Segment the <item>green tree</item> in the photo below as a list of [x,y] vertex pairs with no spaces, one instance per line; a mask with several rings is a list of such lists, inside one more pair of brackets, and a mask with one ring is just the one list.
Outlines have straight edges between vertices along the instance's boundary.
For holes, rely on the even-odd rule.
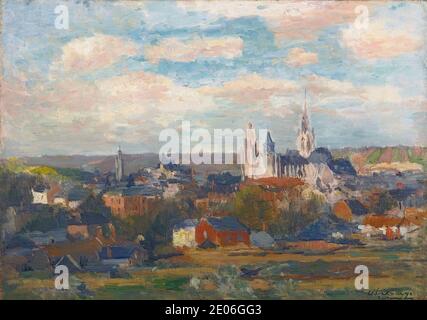
[[258,186],[249,186],[237,191],[234,203],[234,215],[239,218],[239,220],[250,228],[256,230],[266,230],[270,224],[274,222],[275,214],[272,203],[263,197],[264,192],[262,188]]
[[327,211],[328,207],[323,196],[312,191],[312,190],[300,186],[286,192],[282,201],[278,205],[279,213],[274,223],[270,225],[269,232],[277,238],[288,238],[296,235],[307,226],[318,219]]
[[92,193],[90,193],[80,206],[79,209],[82,212],[93,213],[100,214],[108,218],[112,217],[111,216],[111,209],[105,206],[105,204],[102,198],[102,193],[96,195]]

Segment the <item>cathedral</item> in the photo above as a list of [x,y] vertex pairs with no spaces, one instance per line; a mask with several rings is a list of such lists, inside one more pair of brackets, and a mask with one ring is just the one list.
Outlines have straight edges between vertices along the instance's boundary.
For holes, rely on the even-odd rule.
[[303,179],[308,183],[322,188],[332,188],[336,185],[335,174],[353,174],[352,167],[348,160],[344,165],[344,169],[341,167],[344,159],[340,159],[338,167],[330,152],[327,148],[316,148],[314,129],[311,128],[308,113],[307,103],[305,98],[302,115],[301,122],[296,141],[297,150],[289,150],[284,154],[276,153],[275,149],[275,145],[270,132],[267,132],[266,137],[262,139],[265,143],[259,144],[253,126],[250,122],[247,128],[244,148],[245,152],[245,161],[242,167],[243,175],[246,178],[255,179],[273,177],[295,177]]

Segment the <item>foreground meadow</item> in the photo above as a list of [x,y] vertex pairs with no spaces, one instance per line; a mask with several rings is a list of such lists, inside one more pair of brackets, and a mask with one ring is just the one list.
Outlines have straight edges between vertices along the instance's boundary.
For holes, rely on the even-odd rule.
[[[72,274],[70,278],[70,290],[60,291],[54,289],[54,275],[50,273],[28,273],[18,274],[5,280],[3,299],[421,299],[426,298],[426,254],[421,248],[398,242],[388,243],[382,242],[366,246],[346,246],[327,251],[300,249],[291,249],[279,251],[264,251],[259,249],[245,248],[211,249],[205,250],[195,249],[184,251],[182,255],[157,261],[152,264],[130,270],[115,278],[104,274],[84,273]],[[354,286],[355,275],[354,270],[357,265],[366,265],[369,269],[369,290],[357,291]]]

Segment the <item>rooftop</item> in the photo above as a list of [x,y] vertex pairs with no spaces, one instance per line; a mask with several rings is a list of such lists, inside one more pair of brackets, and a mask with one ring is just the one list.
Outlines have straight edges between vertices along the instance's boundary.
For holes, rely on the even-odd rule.
[[225,231],[249,231],[249,230],[245,225],[241,224],[237,218],[229,216],[225,217],[209,217],[206,219],[209,224],[213,226],[216,230]]
[[102,247],[101,251],[100,252],[100,258],[104,260],[107,259],[126,259],[130,258],[135,251],[136,250],[140,250],[140,247],[136,245],[113,245],[115,246],[110,246]]
[[152,186],[144,185],[137,185],[139,186],[123,187],[117,188],[109,190],[106,194],[110,195],[131,196],[135,196],[139,195],[146,196],[160,196],[162,192],[159,189]]

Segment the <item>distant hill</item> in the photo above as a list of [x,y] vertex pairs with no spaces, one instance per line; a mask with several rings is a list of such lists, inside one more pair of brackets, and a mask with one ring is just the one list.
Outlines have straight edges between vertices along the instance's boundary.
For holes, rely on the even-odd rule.
[[[422,170],[427,171],[427,147],[422,147],[395,146],[391,147],[381,147],[347,148],[331,150],[334,158],[345,158],[350,160],[357,171],[361,174],[365,174],[374,171],[390,170],[401,171],[406,171],[410,170],[417,171]],[[98,170],[102,172],[114,171],[114,155],[102,156],[93,156],[72,155],[68,156],[57,156],[25,157],[21,158],[27,166],[48,166],[56,168],[69,168],[80,169],[91,172]],[[155,153],[145,153],[143,154],[124,154],[125,169],[125,173],[135,172],[142,168],[151,167],[156,167],[159,162],[159,156]],[[233,165],[203,165],[196,167],[196,171],[211,172],[226,170],[235,171],[236,175],[240,170],[239,166]]]
[[[114,155],[102,156],[93,156],[72,155],[68,156],[52,156],[30,157],[25,157],[21,158],[27,166],[47,166],[57,168],[65,168],[80,169],[92,172],[98,170],[101,172],[106,172],[114,170],[115,157]],[[123,154],[125,165],[125,173],[138,171],[140,169],[146,167],[153,167],[157,165],[159,161],[158,154],[152,153],[148,153],[144,154]]]
[[393,146],[395,147],[377,147],[355,148],[348,148],[333,150],[333,157],[343,157],[349,159],[358,172],[362,174],[372,171],[382,171],[386,170],[405,171],[417,171],[421,170],[426,171],[427,167],[427,147],[422,147]]

